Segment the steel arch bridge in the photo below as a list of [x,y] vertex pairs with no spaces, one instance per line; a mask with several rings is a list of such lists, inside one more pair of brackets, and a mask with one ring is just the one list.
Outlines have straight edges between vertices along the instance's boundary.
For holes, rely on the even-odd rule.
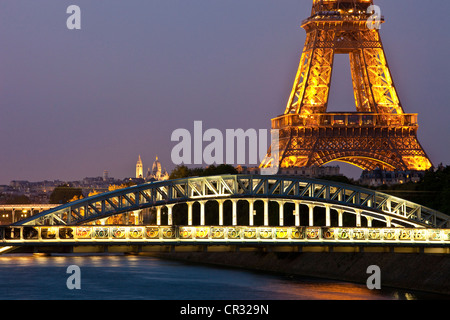
[[248,201],[249,226],[253,226],[254,203],[261,200],[264,204],[264,226],[269,226],[269,202],[274,201],[279,203],[279,226],[284,226],[284,203],[295,203],[295,225],[300,227],[300,206],[307,206],[309,210],[309,227],[314,225],[314,207],[325,207],[325,226],[331,227],[331,210],[338,213],[338,226],[343,227],[343,214],[351,214],[356,216],[356,226],[360,228],[363,217],[367,220],[367,226],[371,228],[373,220],[381,221],[388,227],[427,228],[441,228],[450,227],[450,216],[437,211],[403,199],[368,189],[341,183],[321,180],[274,175],[267,176],[259,175],[221,175],[217,176],[198,177],[152,182],[104,193],[76,201],[54,208],[17,222],[12,226],[73,226],[85,224],[120,214],[151,208],[157,208],[157,225],[161,223],[161,208],[165,206],[168,211],[168,225],[172,225],[172,208],[179,204],[187,204],[188,226],[192,225],[192,207],[195,202],[200,203],[200,225],[205,225],[205,202],[216,201],[219,205],[219,225],[223,226],[223,202],[232,201],[232,224],[237,226],[237,201]]

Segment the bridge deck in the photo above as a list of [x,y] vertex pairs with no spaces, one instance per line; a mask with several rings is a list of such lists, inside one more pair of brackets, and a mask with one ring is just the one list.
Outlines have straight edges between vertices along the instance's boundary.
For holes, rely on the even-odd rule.
[[450,229],[394,228],[298,227],[294,227],[204,226],[119,226],[58,226],[34,227],[24,226],[4,227],[0,228],[0,246],[19,246],[88,245],[188,245],[196,244],[213,245],[235,244],[250,245],[276,245],[331,244],[352,246],[357,245],[406,245],[441,246],[450,247]]

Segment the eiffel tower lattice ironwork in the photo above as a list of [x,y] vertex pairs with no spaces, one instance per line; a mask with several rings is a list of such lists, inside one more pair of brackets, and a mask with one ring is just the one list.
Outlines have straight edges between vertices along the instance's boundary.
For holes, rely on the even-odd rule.
[[[294,85],[284,114],[272,119],[272,129],[279,129],[278,158],[270,149],[260,168],[272,167],[277,161],[280,168],[321,166],[332,161],[346,162],[367,170],[379,168],[386,170],[427,170],[433,165],[417,139],[417,114],[405,114],[399,99],[386,58],[380,37],[379,28],[371,28],[368,22],[373,13],[369,7],[373,4],[373,0],[313,0],[312,16],[302,22],[302,28],[307,32],[306,39]],[[335,54],[349,54],[356,109],[355,113],[327,113],[328,100],[334,59]],[[384,18],[380,16],[380,23],[384,22]]]

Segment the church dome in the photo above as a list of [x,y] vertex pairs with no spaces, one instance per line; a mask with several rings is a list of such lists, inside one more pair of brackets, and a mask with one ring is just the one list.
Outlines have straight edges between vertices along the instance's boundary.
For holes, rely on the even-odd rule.
[[156,157],[156,159],[153,164],[151,172],[153,176],[160,176],[162,172],[161,164],[158,159],[158,157]]

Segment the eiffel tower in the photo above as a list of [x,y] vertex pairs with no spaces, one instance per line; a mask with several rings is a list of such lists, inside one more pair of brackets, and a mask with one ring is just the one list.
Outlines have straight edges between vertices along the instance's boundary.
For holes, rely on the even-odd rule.
[[[373,0],[313,0],[312,15],[301,23],[306,32],[306,39],[293,87],[284,114],[272,119],[272,129],[279,129],[278,152],[269,151],[259,168],[268,168],[278,164],[280,168],[322,166],[334,160],[352,164],[366,170],[380,169],[389,171],[400,170],[427,170],[433,165],[417,139],[418,122],[416,114],[405,114],[399,99],[386,58],[379,31],[369,23],[374,16],[372,10]],[[328,101],[334,58],[335,54],[349,54],[356,112],[327,112]],[[384,23],[384,18],[379,15],[379,24]]]

